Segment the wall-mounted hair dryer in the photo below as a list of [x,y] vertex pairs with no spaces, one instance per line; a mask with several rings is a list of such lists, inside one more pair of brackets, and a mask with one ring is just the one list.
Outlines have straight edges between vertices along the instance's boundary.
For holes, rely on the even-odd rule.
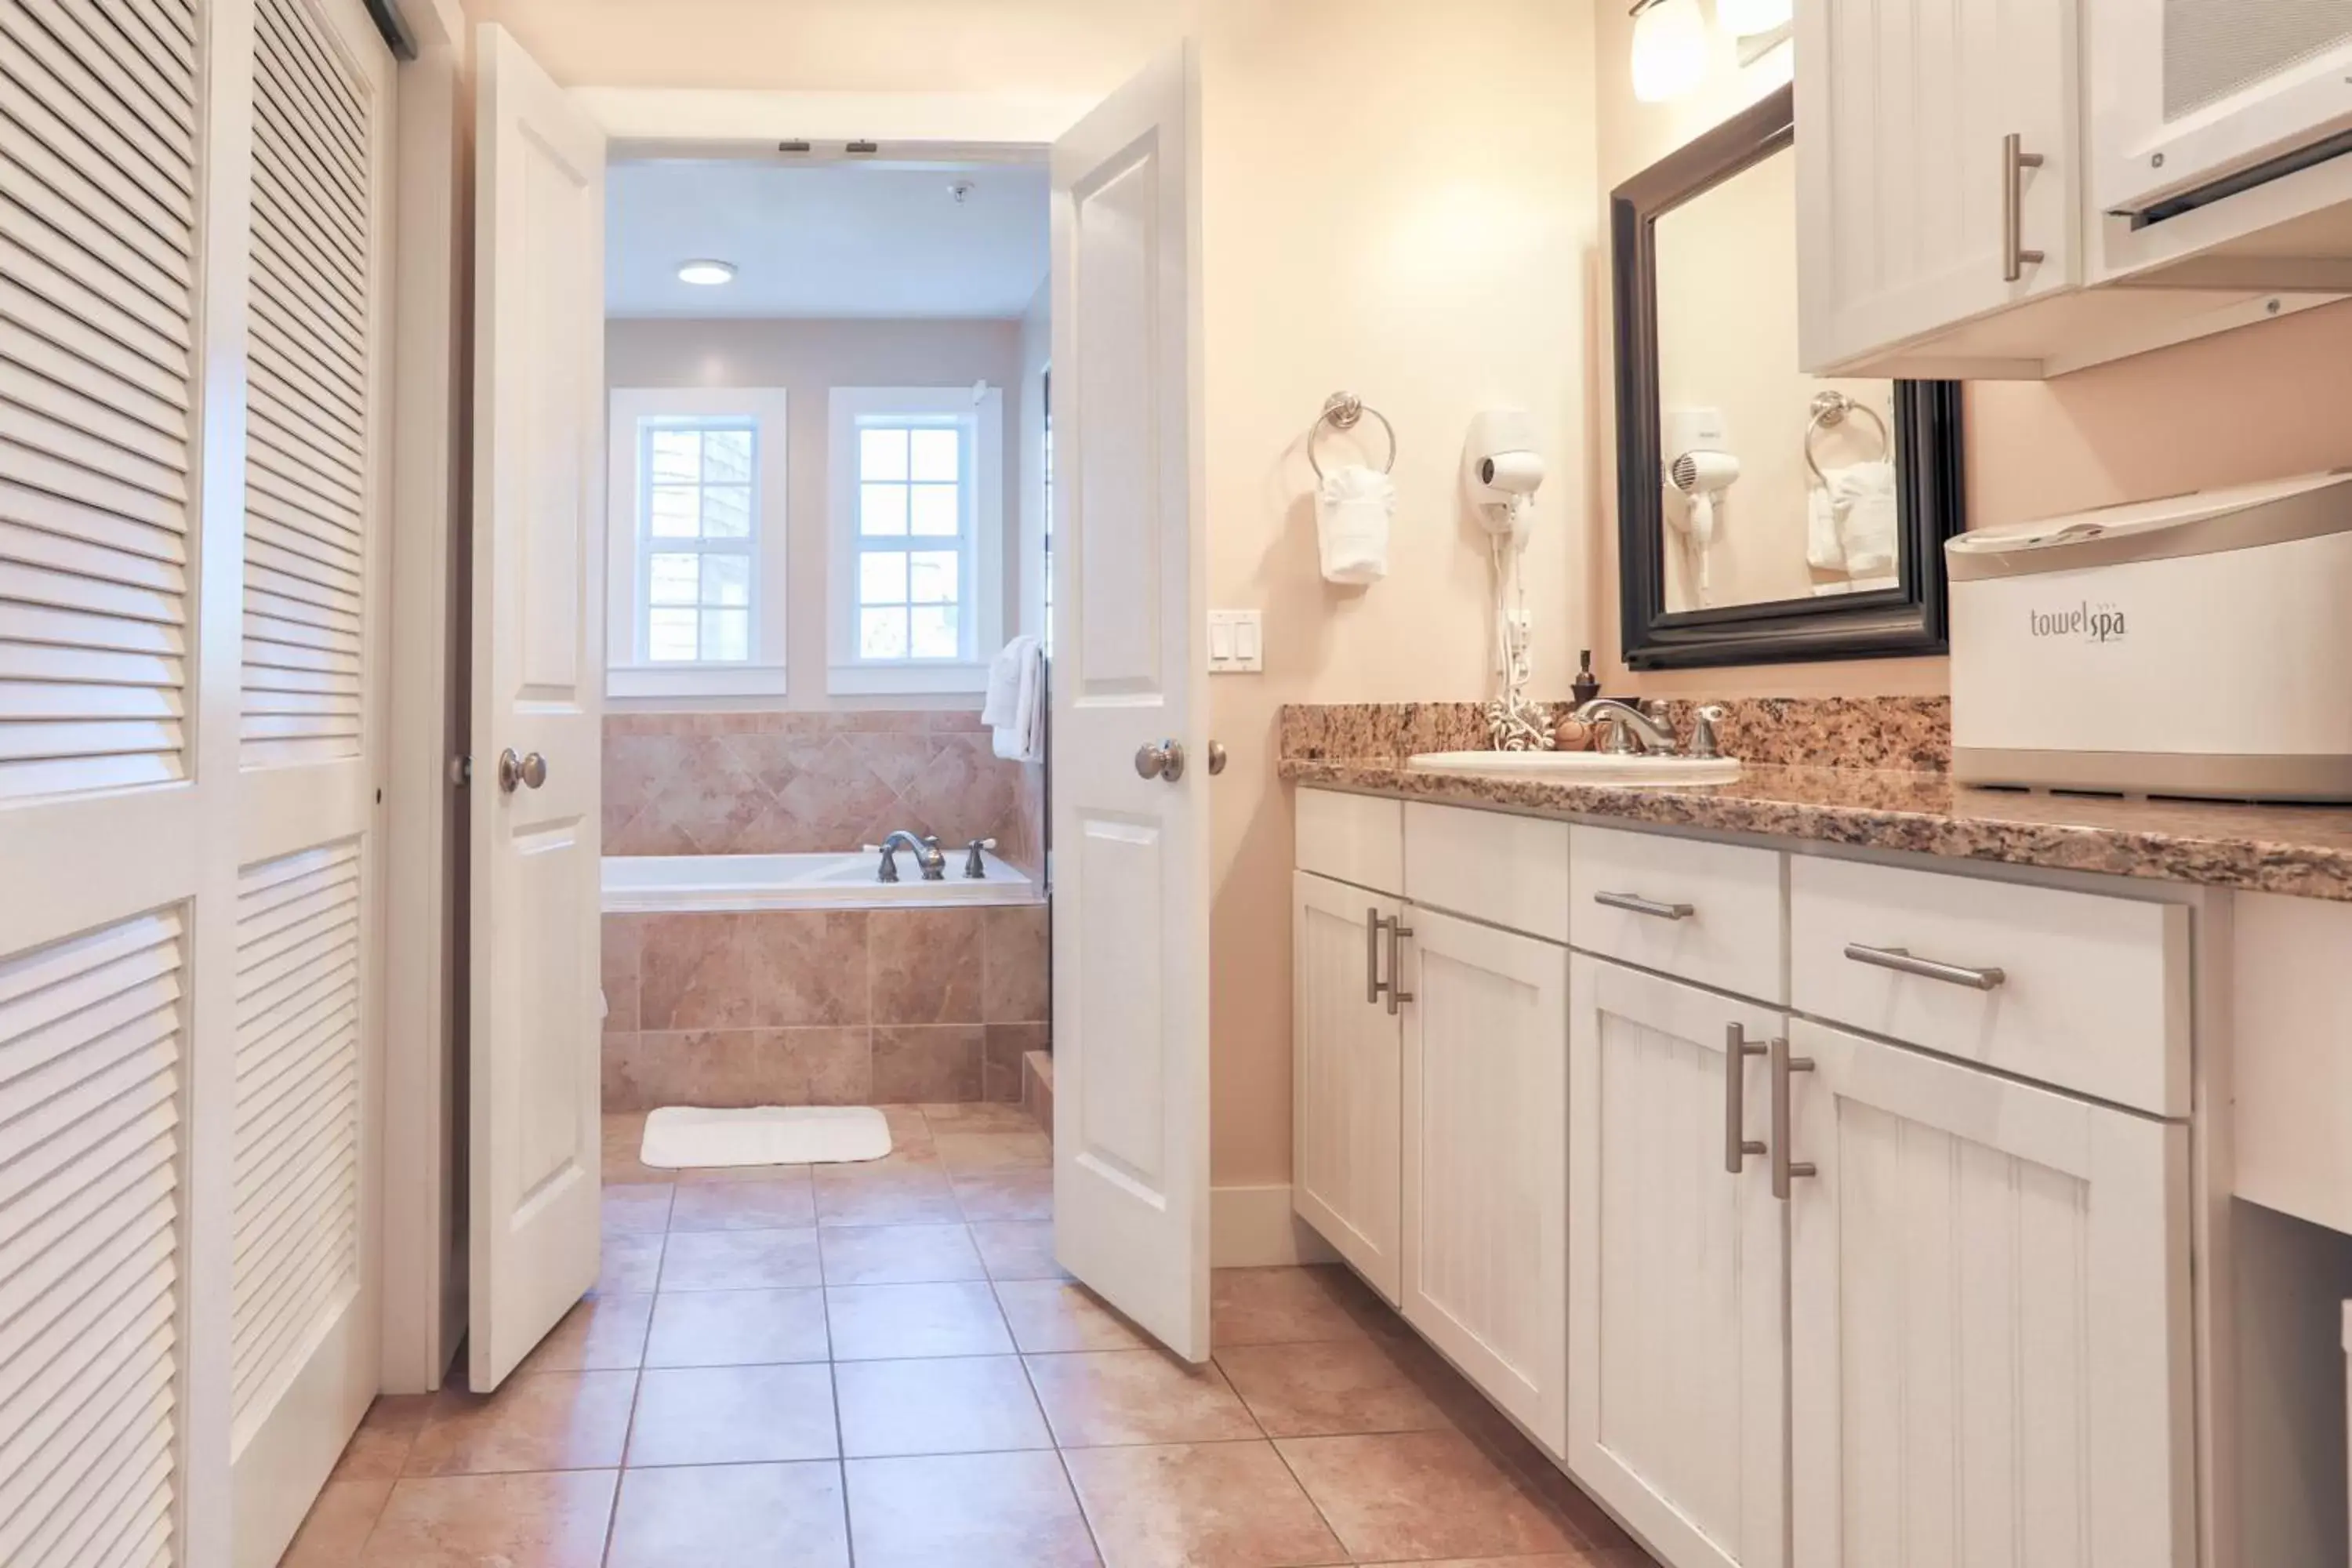
[[1537,449],[1533,419],[1522,411],[1489,410],[1474,416],[1465,449],[1465,486],[1488,531],[1524,544],[1532,520],[1533,498],[1547,474],[1543,458]]
[[1708,552],[1717,532],[1718,508],[1727,490],[1739,479],[1739,459],[1726,451],[1702,449],[1681,452],[1668,466],[1668,480],[1686,501],[1679,526],[1696,557],[1701,603],[1709,585]]

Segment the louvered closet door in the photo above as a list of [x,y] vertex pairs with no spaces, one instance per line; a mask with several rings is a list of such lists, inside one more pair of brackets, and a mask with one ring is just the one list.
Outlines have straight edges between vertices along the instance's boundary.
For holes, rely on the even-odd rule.
[[236,909],[236,1034],[231,1369],[238,1563],[275,1563],[376,1384],[377,1322],[373,1179],[381,863],[374,825],[380,770],[389,348],[391,61],[358,0],[256,0],[249,244],[249,405],[244,466],[239,867]]
[[236,873],[239,399],[207,395],[243,340],[245,248],[240,181],[206,166],[215,149],[235,146],[246,111],[239,73],[215,68],[247,49],[241,0],[0,0],[0,1561],[14,1568],[221,1563],[228,1543],[227,1118],[199,1125],[189,1109],[229,1099],[233,893]]

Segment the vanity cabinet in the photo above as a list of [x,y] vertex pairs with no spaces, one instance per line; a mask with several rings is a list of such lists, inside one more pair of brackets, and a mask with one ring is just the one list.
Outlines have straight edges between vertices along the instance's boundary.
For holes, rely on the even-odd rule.
[[1789,1215],[1791,1528],[1797,1563],[1896,1563],[1972,1542],[1993,1543],[1988,1562],[2083,1563],[2092,1568],[2188,1568],[2194,1561],[2187,1129],[1798,1019],[1789,1028],[1794,1061]]
[[1768,1161],[1755,1151],[1769,1134],[1765,1043],[1787,1032],[1781,1013],[1578,952],[1570,967],[1570,1129],[1569,1468],[1676,1568],[1777,1568],[1783,1563],[1786,1386],[1782,1208],[1771,1193]]
[[1565,1450],[1568,951],[1550,942],[1412,905],[1406,910],[1403,1089],[1403,1316],[1489,1396],[1556,1455]]
[[2056,0],[1994,5],[1934,0],[1797,0],[1795,21],[1801,366],[1810,374],[1931,379],[2038,379],[2339,300],[2352,289],[2352,246],[2342,216],[2352,205],[2352,158],[2286,163],[2265,180],[2235,180],[2245,165],[2207,161],[2207,183],[2182,197],[2175,188],[2192,145],[2256,142],[2264,128],[2283,149],[2326,150],[2320,112],[2256,113],[2294,95],[2260,93],[2263,79],[2311,89],[2342,73],[2295,68],[2286,36],[2312,26],[2278,0],[2235,29],[2232,52],[2197,44],[2195,57],[2232,56],[2190,76],[2242,82],[2238,96],[2150,132],[2160,0]]
[[1392,976],[1387,937],[1403,914],[1402,901],[1307,871],[1294,872],[1294,1209],[1393,1306],[1399,1304],[1402,1281],[1402,1017],[1384,990],[1383,976]]

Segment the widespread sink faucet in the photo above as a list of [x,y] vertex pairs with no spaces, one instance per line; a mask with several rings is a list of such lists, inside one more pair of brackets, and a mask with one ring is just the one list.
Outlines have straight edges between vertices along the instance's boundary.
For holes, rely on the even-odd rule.
[[899,879],[894,855],[901,845],[915,851],[924,880],[944,880],[946,858],[937,837],[919,837],[906,830],[895,830],[885,837],[879,847],[880,858],[878,881],[896,884]]
[[[1662,704],[1650,710],[1615,699],[1597,698],[1578,707],[1574,717],[1587,723],[1600,722],[1606,725],[1600,750],[1613,754],[1646,753],[1664,757],[1683,754]],[[1695,759],[1714,759],[1720,756],[1717,727],[1725,716],[1723,709],[1710,705],[1696,710],[1688,755]]]

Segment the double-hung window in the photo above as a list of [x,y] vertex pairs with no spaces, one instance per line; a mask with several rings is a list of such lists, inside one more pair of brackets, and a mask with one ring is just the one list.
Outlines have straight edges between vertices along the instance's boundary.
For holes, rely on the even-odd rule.
[[834,388],[831,400],[832,553],[829,689],[836,693],[972,691],[984,689],[987,667],[1002,642],[1003,473],[1002,393],[966,386],[949,388]]
[[615,389],[612,395],[608,690],[616,697],[781,694],[784,689],[784,393],[780,389]]

